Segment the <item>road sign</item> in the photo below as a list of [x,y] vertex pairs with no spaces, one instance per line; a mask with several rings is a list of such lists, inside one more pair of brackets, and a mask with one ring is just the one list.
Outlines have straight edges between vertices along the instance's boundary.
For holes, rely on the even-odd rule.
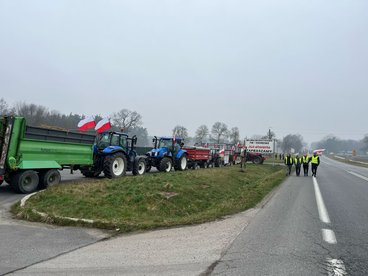
[[246,140],[245,142],[247,147],[247,151],[251,152],[267,154],[270,154],[274,152],[274,141],[272,140],[267,140]]

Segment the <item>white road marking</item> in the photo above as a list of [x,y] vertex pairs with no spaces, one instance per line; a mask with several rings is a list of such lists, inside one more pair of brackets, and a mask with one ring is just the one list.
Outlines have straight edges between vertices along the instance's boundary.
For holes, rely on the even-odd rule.
[[328,274],[330,276],[340,276],[347,275],[345,266],[343,262],[343,261],[337,259],[327,258]]
[[332,230],[328,229],[322,229],[322,234],[324,241],[330,244],[336,244],[337,242],[335,234]]
[[357,173],[356,173],[352,171],[346,171],[349,173],[362,179],[366,181],[368,181],[368,177],[366,177]]
[[320,220],[325,223],[330,223],[330,219],[326,208],[320,191],[318,183],[315,177],[313,177],[313,181],[314,185],[315,195],[318,209]]

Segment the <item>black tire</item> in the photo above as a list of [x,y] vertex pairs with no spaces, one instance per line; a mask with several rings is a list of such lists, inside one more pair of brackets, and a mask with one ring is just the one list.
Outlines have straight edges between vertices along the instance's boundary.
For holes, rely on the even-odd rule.
[[135,160],[135,161],[133,169],[133,175],[141,175],[145,174],[146,170],[147,170],[146,167],[146,163],[144,159],[143,158],[139,158],[141,159]]
[[80,173],[81,171],[82,175],[88,178],[94,178],[98,177],[101,173],[101,171],[95,171],[90,167],[83,167],[85,168],[80,168]]
[[122,153],[116,153],[105,157],[104,162],[104,166],[103,171],[106,177],[110,179],[120,177],[125,175],[127,166],[127,161],[125,155]]
[[150,164],[146,164],[146,168],[145,172],[147,173],[151,171],[152,167]]
[[34,192],[37,190],[39,183],[39,177],[36,171],[30,170],[23,170],[25,171],[20,171],[15,174],[12,178],[11,181],[11,185],[14,190],[18,193],[22,193],[25,194]]
[[183,171],[187,169],[188,163],[186,154],[184,154],[177,160],[176,164],[175,169],[181,171]]
[[44,189],[50,186],[59,184],[61,177],[60,172],[56,169],[51,169],[49,170],[40,172],[39,175],[39,187],[40,189]]
[[253,164],[262,164],[263,162],[261,161],[263,161],[261,157],[258,156],[256,157],[252,160]]
[[170,172],[172,168],[172,160],[170,158],[166,157],[162,158],[159,164],[159,168],[158,166],[159,171],[164,172]]

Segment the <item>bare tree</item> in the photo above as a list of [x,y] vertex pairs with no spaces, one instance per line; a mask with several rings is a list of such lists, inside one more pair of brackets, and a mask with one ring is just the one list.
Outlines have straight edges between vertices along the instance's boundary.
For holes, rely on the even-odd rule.
[[127,109],[123,109],[118,112],[113,113],[111,116],[112,124],[116,127],[117,127],[123,131],[128,133],[130,128],[138,127],[142,125],[142,120],[141,122],[142,117],[140,114],[135,111],[132,111]]
[[187,128],[186,128],[183,126],[178,125],[174,127],[173,132],[173,136],[175,133],[176,137],[179,137],[185,140],[187,137],[188,139],[188,133]]
[[6,103],[5,99],[1,98],[0,101],[0,114],[7,114],[9,112],[9,108],[7,102]]
[[226,124],[221,122],[215,122],[213,126],[212,127],[211,133],[213,137],[214,140],[218,143],[220,143],[223,139],[224,137],[225,139],[228,134],[228,128]]
[[301,135],[297,134],[289,134],[283,138],[282,147],[283,151],[286,152],[290,152],[292,148],[293,149],[297,152],[299,152],[302,150],[303,146],[303,139]]
[[196,143],[203,143],[206,139],[208,137],[209,131],[208,127],[205,125],[200,125],[196,131],[195,138]]
[[17,115],[25,117],[29,125],[39,126],[45,122],[45,118],[48,116],[49,112],[47,108],[43,106],[34,104],[27,104],[23,102],[18,102],[15,107],[15,111]]
[[237,144],[239,142],[240,136],[239,128],[237,127],[233,127],[230,131],[229,135],[230,141],[233,144]]

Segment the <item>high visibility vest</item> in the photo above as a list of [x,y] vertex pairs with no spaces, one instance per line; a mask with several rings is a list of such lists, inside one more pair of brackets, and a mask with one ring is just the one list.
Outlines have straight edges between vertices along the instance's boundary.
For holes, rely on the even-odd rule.
[[307,164],[309,161],[309,157],[307,156],[303,156],[302,159],[304,164]]
[[295,156],[294,163],[297,164],[301,164],[301,158],[296,158]]
[[285,159],[285,164],[289,164],[287,163],[292,164],[293,164],[293,158],[291,157],[286,156]]
[[319,156],[312,156],[311,159],[311,163],[314,164],[318,164],[319,158]]

